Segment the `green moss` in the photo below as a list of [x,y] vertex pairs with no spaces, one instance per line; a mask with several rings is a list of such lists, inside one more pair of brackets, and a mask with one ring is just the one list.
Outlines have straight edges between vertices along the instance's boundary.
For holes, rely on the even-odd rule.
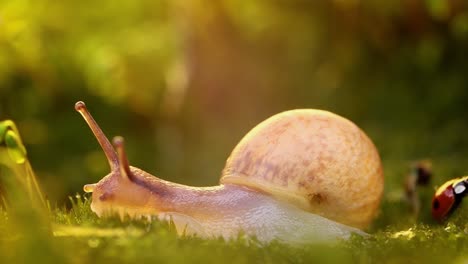
[[313,244],[302,247],[293,247],[275,242],[265,245],[241,236],[237,240],[227,242],[221,239],[206,240],[193,237],[179,238],[171,224],[157,221],[131,220],[121,221],[117,218],[101,219],[92,213],[89,206],[90,199],[78,195],[71,199],[71,210],[57,209],[51,214],[53,224],[52,231],[46,235],[37,233],[27,235],[23,231],[30,229],[13,224],[5,211],[0,211],[0,258],[13,263],[19,261],[34,263],[68,262],[75,263],[102,263],[106,262],[127,263],[152,262],[189,263],[219,263],[219,261],[237,263],[269,263],[312,262],[339,263],[348,262],[423,263],[457,263],[468,259],[468,226],[465,221],[468,211],[463,207],[452,216],[449,222],[442,224],[415,224],[405,229],[400,229],[396,226],[390,226],[377,230],[370,238],[354,237],[348,241],[342,241],[335,244]]

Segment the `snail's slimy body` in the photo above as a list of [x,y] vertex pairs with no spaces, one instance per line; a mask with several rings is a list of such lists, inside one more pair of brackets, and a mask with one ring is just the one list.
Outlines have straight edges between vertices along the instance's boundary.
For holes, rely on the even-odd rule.
[[[123,217],[157,216],[161,219],[173,222],[179,234],[192,235],[208,238],[222,237],[226,239],[236,238],[241,231],[247,235],[256,237],[259,241],[268,242],[274,239],[291,244],[324,241],[332,241],[349,237],[351,233],[365,234],[359,230],[302,210],[285,202],[278,201],[267,194],[246,187],[229,184],[210,187],[189,187],[172,183],[170,190],[150,175],[136,168],[131,167],[136,182],[145,182],[145,185],[134,185],[128,190],[132,192],[124,196],[119,196],[120,201],[115,200],[115,196],[104,195],[104,199],[95,194],[113,193],[113,190],[95,189],[93,196],[92,210],[100,216],[117,212]],[[169,203],[159,196],[155,196],[154,193],[165,193],[166,199],[176,199],[176,203]],[[129,206],[135,204],[134,197],[143,203],[138,206]],[[125,197],[132,197],[130,201],[125,200]]]
[[221,205],[233,207],[225,207],[218,211],[209,217],[204,216],[200,219],[178,213],[168,212],[164,214],[165,219],[171,219],[174,223],[179,234],[195,234],[198,236],[209,238],[223,237],[227,239],[235,238],[242,232],[249,236],[256,237],[259,241],[266,242],[276,240],[290,244],[301,244],[315,242],[324,242],[335,241],[338,239],[346,239],[353,233],[364,235],[362,231],[330,220],[315,214],[306,212],[285,202],[279,202],[267,195],[248,190],[241,190],[241,186],[239,190],[238,200],[231,200]]
[[133,217],[154,216],[173,221],[180,234],[195,234],[202,237],[223,237],[227,239],[237,237],[240,232],[257,237],[260,241],[267,242],[275,239],[292,244],[349,238],[351,233],[366,234],[358,229],[367,227],[377,213],[383,190],[383,177],[380,158],[371,140],[351,121],[326,111],[308,109],[287,111],[269,118],[250,131],[237,145],[228,159],[218,187],[192,187],[165,181],[137,168],[129,166],[124,150],[123,139],[119,137],[114,138],[114,149],[85,107],[84,103],[78,102],[75,107],[84,117],[105,152],[112,172],[96,184],[91,184],[84,187],[85,192],[93,192],[91,208],[99,216],[116,213]]

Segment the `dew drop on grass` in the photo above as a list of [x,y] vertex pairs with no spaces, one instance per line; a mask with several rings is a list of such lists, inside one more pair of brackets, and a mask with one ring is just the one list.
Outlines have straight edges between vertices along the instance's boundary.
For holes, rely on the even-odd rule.
[[411,227],[410,229],[402,231],[397,232],[391,235],[393,236],[390,237],[395,238],[400,238],[410,240],[414,237],[415,237],[415,234]]
[[6,133],[4,140],[7,147],[7,150],[9,154],[11,159],[17,164],[23,164],[26,160],[26,150],[24,146],[22,145],[21,140],[17,134],[13,131],[9,129]]
[[93,239],[89,239],[88,242],[88,246],[91,248],[97,248],[100,244],[100,240],[96,238],[91,238]]

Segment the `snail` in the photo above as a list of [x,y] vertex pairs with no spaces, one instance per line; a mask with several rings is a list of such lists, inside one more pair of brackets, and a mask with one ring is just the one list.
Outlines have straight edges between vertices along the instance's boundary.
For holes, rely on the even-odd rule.
[[366,235],[362,230],[370,224],[378,211],[383,189],[383,175],[380,157],[373,143],[362,130],[349,120],[327,111],[307,109],[285,111],[269,118],[252,129],[236,146],[227,160],[218,186],[208,187],[191,187],[163,180],[135,167],[129,166],[122,137],[115,137],[112,145],[88,111],[84,103],[80,101],[74,107],[83,117],[91,129],[105,153],[112,171],[97,183],[84,185],[84,192],[92,192],[91,210],[101,217],[112,213],[133,218],[146,217],[155,217],[173,222],[179,234],[194,235],[205,238],[222,237],[226,239],[236,238],[240,232],[249,236],[255,236],[261,243],[276,240],[292,244],[345,239],[354,233]]
[[434,219],[440,222],[449,216],[460,204],[463,198],[468,195],[468,176],[465,177],[453,179],[446,182],[436,190],[435,194],[432,201],[432,215]]

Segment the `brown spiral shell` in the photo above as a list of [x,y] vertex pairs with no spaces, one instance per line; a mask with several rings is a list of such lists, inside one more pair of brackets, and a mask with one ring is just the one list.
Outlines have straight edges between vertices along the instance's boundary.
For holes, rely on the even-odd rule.
[[384,182],[381,161],[375,146],[362,130],[349,120],[327,111],[308,109],[300,109],[280,113],[264,121],[251,130],[239,143],[234,149],[228,159],[220,181],[223,184],[237,184],[253,188],[269,194],[278,199],[287,201],[303,209],[341,223],[360,228],[364,228],[368,226],[377,213],[383,191]]

